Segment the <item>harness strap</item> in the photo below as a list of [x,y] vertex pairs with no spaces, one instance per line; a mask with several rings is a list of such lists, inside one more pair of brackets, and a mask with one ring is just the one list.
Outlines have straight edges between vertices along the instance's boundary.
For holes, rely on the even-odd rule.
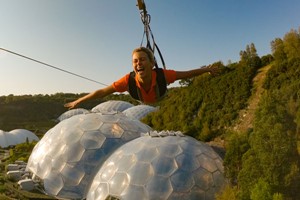
[[[138,4],[139,10],[141,10],[140,14],[142,23],[144,24],[144,31],[141,44],[140,46],[142,46],[145,34],[146,36],[146,47],[152,51],[155,56],[155,49],[157,49],[162,64],[164,69],[166,69],[166,67],[164,59],[162,54],[159,48],[154,39],[154,36],[150,27],[151,16],[147,13],[145,2],[142,0],[137,0]],[[158,64],[156,59],[154,55],[155,65],[155,67],[158,68]],[[150,36],[152,40],[152,46],[151,43]]]
[[156,68],[158,69],[155,69],[157,75],[156,80],[156,88],[158,88],[158,93],[156,93],[156,99],[158,100],[162,98],[166,93],[167,89],[167,84],[163,69],[160,68]]
[[[160,100],[166,93],[167,89],[167,84],[163,69],[159,68],[155,68],[154,70],[156,71],[156,85],[155,89],[156,95],[156,100]],[[132,98],[133,98],[139,101],[143,101],[143,100],[140,89],[136,84],[135,75],[136,75],[134,71],[132,71],[131,73],[130,71],[129,82],[129,87],[128,91]]]

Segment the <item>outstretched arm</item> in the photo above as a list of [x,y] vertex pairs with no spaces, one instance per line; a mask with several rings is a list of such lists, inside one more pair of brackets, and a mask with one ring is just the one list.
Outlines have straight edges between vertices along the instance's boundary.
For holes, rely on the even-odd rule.
[[183,79],[191,78],[197,76],[198,76],[205,73],[210,73],[212,75],[217,75],[219,72],[219,68],[214,66],[210,66],[208,67],[204,67],[191,70],[187,71],[176,71],[176,80]]
[[66,108],[72,109],[76,107],[81,103],[85,101],[98,98],[102,98],[115,92],[116,92],[112,85],[110,85],[110,86],[97,90],[86,95],[76,100],[65,104],[64,107],[68,107]]

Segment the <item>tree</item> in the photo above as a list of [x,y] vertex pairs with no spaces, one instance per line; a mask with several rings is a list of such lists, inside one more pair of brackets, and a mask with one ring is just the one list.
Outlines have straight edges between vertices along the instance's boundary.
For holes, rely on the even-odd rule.
[[232,187],[228,185],[227,185],[220,193],[216,194],[216,200],[238,200],[238,191],[237,187]]
[[261,57],[261,64],[262,66],[266,66],[270,64],[274,59],[272,55],[270,54],[266,55]]
[[273,194],[273,200],[284,200],[283,195],[280,193],[277,193]]
[[291,31],[284,36],[284,50],[287,56],[287,58],[290,62],[293,59],[300,59],[300,33],[293,29]]
[[254,43],[250,43],[252,44],[246,46],[246,50],[244,51],[240,51],[240,62],[244,64],[245,65],[252,67],[256,67],[257,68],[261,67],[261,61],[257,53],[257,51],[255,47]]
[[282,39],[278,38],[277,38],[271,42],[271,47],[272,53],[274,58],[277,63],[284,62],[287,58],[287,56],[284,50],[284,44]]
[[248,136],[246,133],[240,133],[232,132],[234,133],[229,133],[230,135],[227,140],[228,142],[226,146],[226,152],[224,160],[225,174],[232,184],[237,184],[236,181],[237,183],[238,174],[242,168],[242,157],[247,150],[249,149]]
[[272,196],[271,189],[270,185],[265,181],[263,179],[259,179],[257,183],[256,183],[254,187],[251,191],[250,199],[253,200],[272,200]]

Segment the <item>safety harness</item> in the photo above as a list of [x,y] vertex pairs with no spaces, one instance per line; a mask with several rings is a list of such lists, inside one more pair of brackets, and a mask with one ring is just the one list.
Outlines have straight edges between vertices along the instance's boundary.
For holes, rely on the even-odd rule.
[[[144,33],[142,39],[141,45],[139,46],[142,46],[144,40],[145,34],[146,36],[146,42],[147,40],[146,47],[149,49],[153,52],[153,55],[155,53],[155,49],[157,49],[159,55],[164,69],[166,69],[165,63],[161,52],[158,47],[158,46],[155,42],[153,34],[150,27],[150,23],[151,17],[148,13],[146,9],[146,6],[143,0],[137,0],[137,5],[140,11],[141,20],[144,25]],[[156,73],[156,86],[155,90],[156,94],[156,99],[157,101],[161,99],[166,93],[167,89],[167,84],[163,69],[158,67],[158,65],[155,57],[154,55],[155,67],[154,69]],[[135,99],[139,101],[143,101],[142,95],[139,87],[137,87],[135,78],[136,74],[133,70],[131,73],[130,71],[129,82],[129,87],[128,91],[131,96]],[[151,35],[152,43],[152,47],[150,37]]]
[[[154,69],[156,72],[156,88],[155,86],[156,99],[157,101],[161,99],[166,93],[167,89],[167,83],[165,77],[164,72],[162,68],[156,68]],[[128,91],[132,98],[133,98],[139,101],[143,101],[142,95],[140,89],[136,84],[136,80],[135,79],[136,74],[133,70],[130,74],[129,79],[129,91]]]

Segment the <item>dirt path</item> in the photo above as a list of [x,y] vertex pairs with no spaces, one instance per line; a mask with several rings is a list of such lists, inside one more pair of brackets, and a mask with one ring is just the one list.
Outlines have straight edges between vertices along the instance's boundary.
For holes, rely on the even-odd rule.
[[267,65],[259,70],[257,75],[254,77],[253,82],[254,87],[252,96],[249,98],[249,102],[248,107],[240,111],[239,115],[239,119],[235,125],[233,126],[233,130],[236,131],[240,132],[244,132],[251,128],[253,128],[253,122],[255,114],[255,110],[256,110],[259,103],[262,95],[264,91],[264,89],[262,86],[265,79],[267,73],[271,66],[272,65]]
[[[246,131],[249,129],[253,128],[253,123],[255,115],[255,112],[257,108],[264,90],[263,85],[266,75],[266,74],[271,67],[271,64],[260,69],[259,70],[256,76],[254,77],[253,82],[253,89],[252,94],[249,100],[247,108],[244,109],[239,112],[239,116],[237,121],[236,122],[233,126],[228,128],[229,130],[233,130],[241,133]],[[223,138],[218,137],[211,141],[207,143],[210,145],[223,159],[225,155],[225,141]]]

